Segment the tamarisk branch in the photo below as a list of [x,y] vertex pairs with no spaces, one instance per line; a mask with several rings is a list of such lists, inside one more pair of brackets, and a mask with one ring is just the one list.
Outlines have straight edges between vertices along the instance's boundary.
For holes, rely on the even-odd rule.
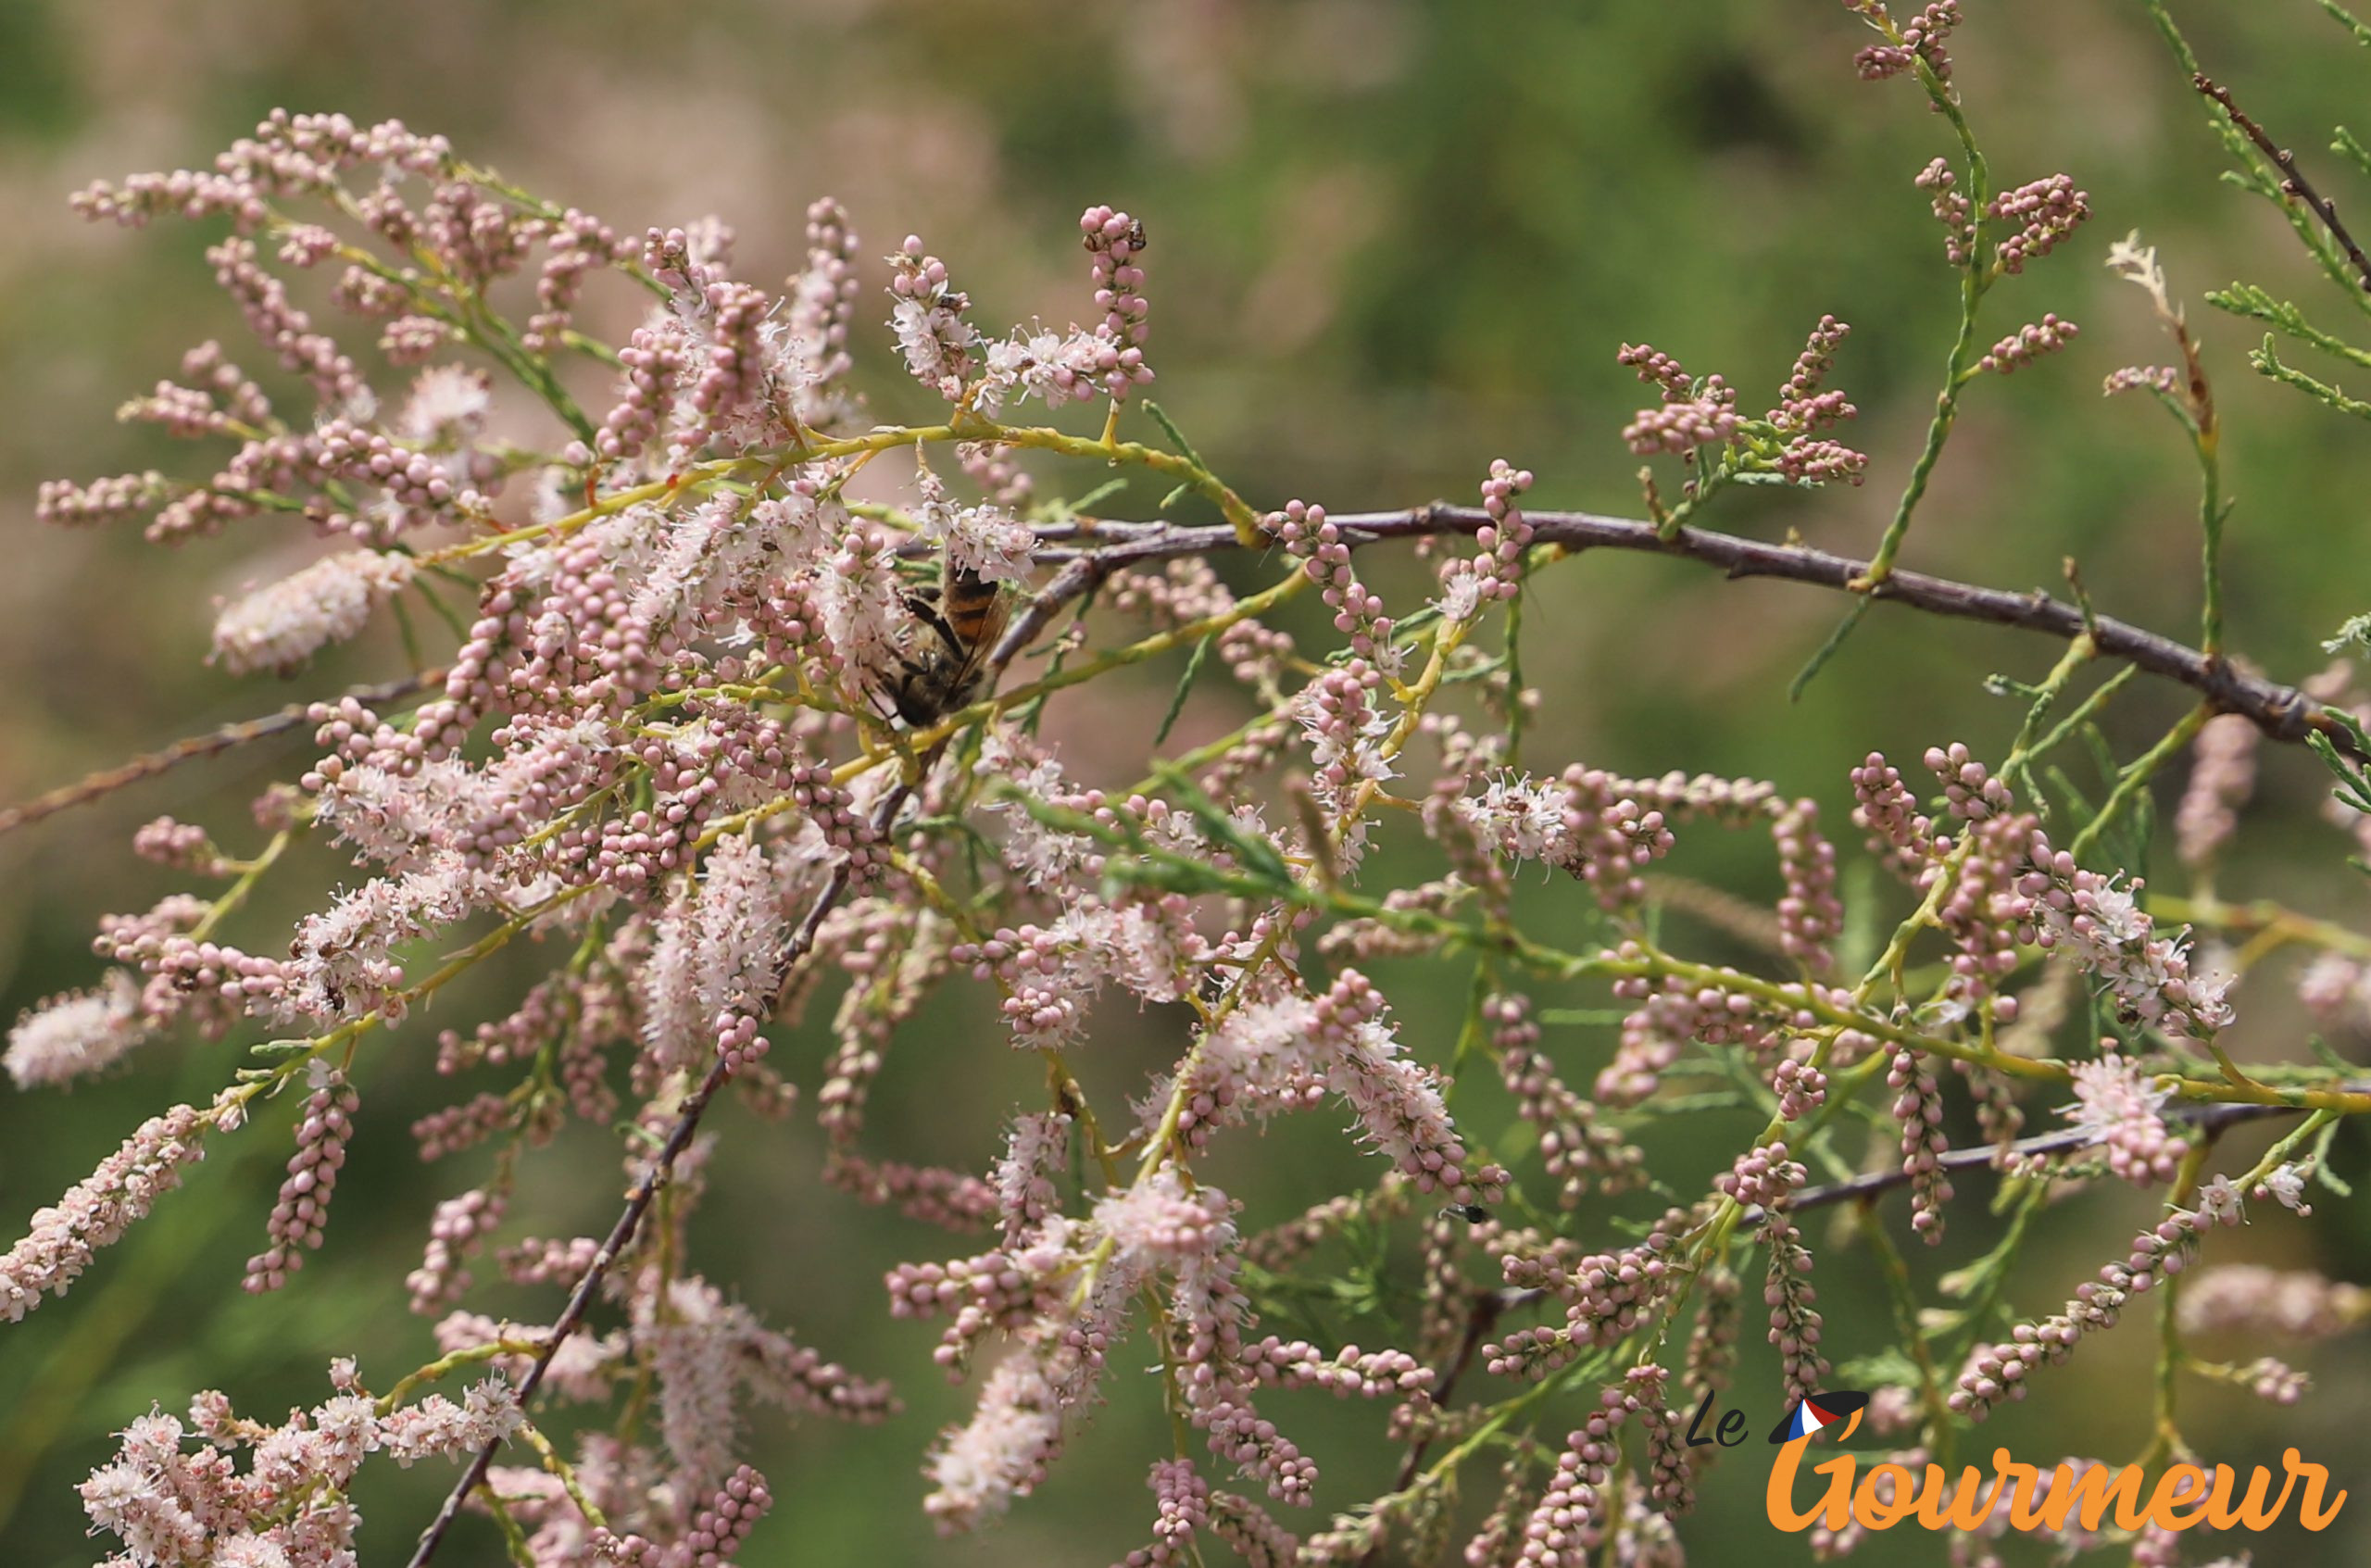
[[[542,1337],[538,1352],[515,1390],[521,1411],[525,1412],[562,1345],[580,1327],[606,1277],[632,1243],[659,1193],[670,1180],[674,1164],[690,1143],[710,1104],[731,1076],[732,1059],[720,1054],[682,1105],[663,1141],[634,1181],[621,1212],[589,1266],[575,1284],[563,1309]],[[470,1496],[484,1481],[499,1441],[477,1450],[421,1535],[408,1568],[426,1568]],[[847,889],[848,869],[845,862],[836,868],[786,944],[781,967],[786,973],[810,953],[823,922]],[[884,795],[874,815],[875,829],[885,829],[908,797],[909,788],[899,785]]]
[[[2097,653],[2199,691],[2219,710],[2245,716],[2271,738],[2297,744],[2318,733],[2347,755],[2366,761],[2349,729],[2325,716],[2317,704],[2294,688],[2264,679],[2163,634],[2082,608],[2038,590],[2021,593],[1898,570],[1867,590],[1867,597],[1944,617],[2012,626],[2071,642],[2088,633]],[[1665,540],[1650,522],[1588,513],[1525,509],[1537,541],[1576,552],[1599,547],[1677,557],[1719,569],[1731,578],[1773,578],[1845,592],[1867,574],[1869,562],[1825,551],[1684,527]],[[1040,558],[1063,561],[1066,567],[1025,616],[1017,618],[1010,636],[1035,635],[1064,600],[1085,593],[1095,581],[1126,566],[1238,547],[1235,530],[1223,525],[1150,529],[1085,549],[1060,544],[1040,551]],[[1332,521],[1357,543],[1474,533],[1491,520],[1483,509],[1435,503],[1400,511],[1334,515]]]

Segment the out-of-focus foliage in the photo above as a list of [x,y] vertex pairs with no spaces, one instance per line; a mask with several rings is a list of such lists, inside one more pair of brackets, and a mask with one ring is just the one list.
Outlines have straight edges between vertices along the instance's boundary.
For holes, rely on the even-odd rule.
[[[792,269],[809,197],[840,196],[875,255],[917,230],[997,317],[1075,314],[1075,213],[1091,199],[1122,202],[1150,226],[1158,395],[1213,466],[1261,507],[1301,494],[1340,509],[1466,495],[1493,454],[1537,470],[1534,504],[1636,512],[1635,463],[1615,434],[1643,395],[1613,352],[1643,337],[1761,395],[1824,310],[1854,323],[1839,369],[1875,461],[1865,490],[1725,497],[1720,524],[1865,554],[1925,428],[1957,302],[1915,173],[1944,142],[1920,94],[1853,81],[1860,31],[1840,6],[1599,0],[1585,5],[1199,0],[1140,6],[743,0],[687,8],[605,0],[366,5],[339,0],[8,0],[0,9],[0,798],[18,798],[172,736],[334,688],[391,652],[369,641],[289,684],[205,670],[208,594],[275,573],[239,532],[165,556],[126,533],[35,532],[33,483],[187,460],[107,414],[205,335],[238,336],[186,231],[83,228],[63,196],[92,178],[188,162],[278,106],[402,119],[621,229],[724,215],[752,276]],[[2318,641],[2371,598],[2370,447],[2353,423],[2248,373],[2256,331],[2197,302],[2237,276],[2291,298],[2324,297],[2277,217],[2216,182],[2223,154],[2139,6],[2123,0],[1987,0],[1951,43],[1963,95],[2003,183],[2068,169],[2098,220],[2012,292],[1997,331],[2051,308],[2085,328],[2072,348],[1971,395],[1903,564],[2010,586],[2053,583],[2072,554],[2103,609],[2188,635],[2196,611],[2193,475],[2176,433],[2140,400],[2101,401],[2104,370],[2162,357],[2143,300],[2097,265],[2114,236],[2141,229],[2189,302],[2225,412],[2229,638],[2284,680],[2319,666]],[[282,1296],[239,1294],[285,1149],[274,1128],[235,1138],[60,1308],[0,1336],[0,1561],[44,1565],[90,1560],[69,1489],[155,1390],[224,1386],[255,1411],[320,1397],[319,1344],[366,1344],[391,1367],[424,1360],[429,1333],[393,1293],[438,1193],[395,1129],[433,1105],[433,1029],[483,1016],[500,975],[474,978],[384,1045],[329,1246]],[[1876,613],[1797,707],[1783,685],[1838,610],[1828,597],[1629,557],[1556,572],[1524,656],[1549,699],[1530,755],[1637,771],[1751,773],[1840,803],[1844,770],[1869,749],[2005,739],[2019,711],[1982,690],[1988,671],[2036,677],[2051,653],[2007,633]],[[772,1316],[861,1367],[918,1364],[929,1331],[887,1320],[874,1281],[915,1237],[814,1183],[813,1133],[798,1123],[727,1139],[700,1238]],[[0,1016],[91,977],[94,916],[148,903],[160,875],[128,856],[131,827],[157,812],[228,821],[287,743],[0,838]],[[906,1561],[926,1546],[914,1458],[960,1400],[910,1383],[908,1414],[883,1429],[772,1431],[755,1456],[787,1501],[743,1562]],[[2308,0],[2182,8],[2202,56],[2302,157],[2363,101],[2371,61]],[[168,1098],[227,1077],[228,1047],[162,1048],[68,1098],[0,1091],[0,1214],[15,1226]],[[1016,1518],[943,1561],[1106,1562],[1141,1535],[1140,1444],[1085,1444]],[[2334,911],[2365,896],[2339,834],[2311,826],[2321,771],[2302,753],[2276,757],[2232,886]],[[1997,1427],[2026,1460],[2139,1446],[2146,1334],[2118,1335]],[[2359,1484],[2363,1350],[2340,1343],[2313,1362],[2323,1390],[2290,1411],[2200,1399],[2228,1461],[2292,1444]],[[873,1124],[951,1095],[1007,1105],[1035,1069],[995,1041],[928,1016],[915,1037],[934,1067],[884,1081]],[[2138,1215],[2104,1194],[2065,1212],[2037,1261],[2039,1311],[2127,1236]],[[540,1164],[521,1206],[605,1223],[620,1175],[599,1149]],[[1833,1345],[1846,1358],[1893,1336],[1882,1293],[1839,1269],[1821,1279]],[[1765,1547],[1757,1465],[1716,1471],[1700,1535]],[[2300,1231],[2271,1223],[2227,1252],[2365,1278],[2360,1255],[2299,1256]],[[2360,1503],[2331,1533],[2279,1548],[2283,1563],[2359,1562],[2370,1516]],[[418,1518],[450,1477],[422,1470],[364,1507]],[[1393,979],[1409,1027],[1448,1026],[1461,1000]],[[913,406],[879,337],[859,350],[884,414]],[[1323,1410],[1296,1415],[1348,1497],[1382,1488],[1325,1448]],[[1275,1192],[1319,1144],[1281,1135],[1257,1148]],[[2182,699],[2144,694],[2111,727],[2143,739]],[[1904,1530],[1865,1548],[1868,1562],[1933,1548]],[[1102,1417],[1135,1434],[1160,1419],[1140,1399]],[[804,1035],[777,1044],[786,1070],[815,1061]],[[1733,1142],[1723,1123],[1687,1159],[1700,1165]]]

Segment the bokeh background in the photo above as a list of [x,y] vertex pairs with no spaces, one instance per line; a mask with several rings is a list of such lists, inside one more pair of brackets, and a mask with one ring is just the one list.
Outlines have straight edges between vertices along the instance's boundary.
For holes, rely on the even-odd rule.
[[[1947,140],[1913,84],[1855,82],[1859,25],[1837,5],[1179,0],[1157,6],[747,0],[665,8],[633,1],[5,0],[0,19],[0,799],[20,798],[141,748],[396,667],[390,644],[366,640],[289,684],[203,667],[212,601],[307,547],[258,528],[163,554],[129,531],[61,534],[30,520],[36,481],[202,461],[107,417],[207,335],[260,362],[200,260],[211,232],[83,227],[64,196],[94,178],[200,163],[274,106],[405,118],[537,190],[634,229],[719,213],[736,227],[744,274],[776,279],[798,263],[806,201],[839,195],[875,256],[912,231],[947,259],[988,321],[1082,314],[1075,213],[1108,199],[1148,220],[1159,397],[1213,463],[1260,506],[1303,495],[1339,509],[1468,496],[1494,455],[1538,471],[1537,503],[1636,512],[1635,467],[1617,433],[1642,394],[1613,353],[1642,337],[1762,396],[1823,310],[1854,323],[1838,371],[1875,462],[1866,489],[1725,501],[1717,525],[1865,553],[1923,433],[1956,303],[1915,172]],[[2098,214],[2076,241],[1992,296],[1988,337],[2053,309],[2084,328],[2070,351],[1971,394],[1905,560],[2000,585],[2055,584],[2072,554],[2103,609],[2185,634],[2196,617],[2194,493],[2179,433],[2145,400],[2101,400],[2105,370],[2164,358],[2141,295],[2100,268],[2109,241],[2133,228],[2156,244],[2205,344],[2227,423],[2232,642],[2286,680],[2320,667],[2319,639],[2371,602],[2365,431],[2249,373],[2253,330],[2197,302],[2235,276],[2262,281],[2344,328],[2351,307],[2310,272],[2277,216],[2217,181],[2222,154],[2140,6],[2123,0],[1985,0],[1951,44],[1971,118],[2004,184],[2067,169]],[[423,1169],[402,1129],[454,1093],[431,1072],[433,1029],[474,1022],[525,984],[505,966],[365,1052],[362,1123],[329,1244],[289,1291],[259,1301],[237,1291],[286,1151],[280,1115],[232,1139],[65,1301],[0,1333],[0,1562],[47,1566],[94,1559],[71,1490],[127,1417],[216,1386],[258,1414],[320,1399],[325,1359],[358,1348],[381,1382],[431,1352],[400,1292],[435,1198],[482,1179],[483,1153]],[[1535,759],[1760,775],[1841,808],[1851,762],[1959,736],[1997,756],[2018,713],[1982,687],[1989,671],[2037,679],[2054,651],[2019,634],[1877,612],[1800,705],[1783,688],[1841,606],[1788,584],[1726,583],[1687,564],[1606,556],[1566,564],[1534,588],[1526,666],[1546,695]],[[743,1562],[1110,1562],[1145,1538],[1160,1418],[1136,1388],[1102,1412],[1036,1499],[979,1538],[936,1543],[919,1512],[921,1451],[969,1398],[929,1375],[930,1329],[885,1318],[879,1271],[952,1244],[819,1187],[813,1131],[732,1114],[696,1247],[746,1298],[858,1371],[899,1378],[907,1413],[869,1431],[757,1418],[750,1448],[784,1499]],[[247,797],[306,755],[301,741],[255,748],[0,839],[0,1015],[95,976],[86,942],[101,911],[147,907],[169,884],[127,852],[131,828],[160,810],[214,824],[239,847]],[[2320,148],[2371,85],[2371,61],[2308,0],[2177,7],[2207,61],[2349,207],[2360,194]],[[0,1215],[15,1229],[170,1096],[201,1095],[232,1071],[237,1046],[162,1046],[70,1096],[0,1094]],[[873,1117],[878,1152],[975,1165],[1035,1074],[975,1011],[942,1006],[899,1041]],[[2360,920],[2365,904],[2309,758],[2274,755],[2225,888]],[[2321,1388],[2286,1411],[2189,1386],[2189,1432],[2214,1458],[2248,1464],[2294,1444],[2362,1489],[2364,1348],[2345,1341],[2298,1353]],[[1992,1427],[2023,1459],[2131,1455],[2147,1436],[2146,1327],[2099,1341]],[[2026,1311],[2050,1311],[2147,1216],[2139,1195],[2093,1192],[2059,1207],[2014,1289]],[[1315,1124],[1232,1151],[1223,1179],[1264,1223],[1358,1175],[1332,1127]],[[580,1133],[528,1167],[511,1231],[606,1223],[619,1183],[609,1145]],[[2310,1224],[2276,1213],[2215,1250],[2364,1280],[2366,1208],[2327,1196]],[[1809,1559],[1763,1525],[1759,1453],[1717,1469],[1687,1536],[1701,1561]],[[1276,1410],[1329,1472],[1320,1499],[1371,1495],[1390,1463],[1371,1411],[1280,1398]],[[1865,1258],[1839,1248],[1819,1277],[1838,1359],[1888,1343],[1894,1329]],[[1168,668],[1053,717],[1087,771],[1159,709]],[[365,1562],[395,1562],[449,1476],[434,1467],[370,1482]],[[1656,1136],[1657,1168],[1691,1191],[1750,1128],[1710,1116]],[[2276,964],[2248,986],[2246,1050],[2299,1056],[2304,1030]],[[1765,846],[1697,834],[1680,869],[1760,896],[1774,885]],[[1464,979],[1393,972],[1411,1038],[1446,1045]],[[2266,1541],[2258,1562],[2353,1563],[2371,1541],[2371,1501],[2323,1536]],[[1176,1041],[1123,1018],[1090,1082],[1116,1098]],[[242,926],[263,947],[337,869],[320,856],[260,897]],[[2107,723],[2128,755],[2180,712],[2180,694],[2139,687]],[[1975,1256],[1991,1235],[1977,1178],[1923,1276]],[[859,349],[882,418],[921,410],[879,332]],[[1551,1044],[1584,1083],[1611,1046],[1603,1030],[1569,1029]],[[1753,1345],[1736,1401],[1765,1427],[1776,1382]],[[1934,1561],[1933,1539],[1901,1529],[1864,1549],[1870,1561]],[[1216,734],[1240,711],[1218,691],[1198,696],[1187,727]],[[810,1075],[822,1047],[813,1025],[776,1048]],[[618,292],[594,320],[621,332],[637,305]],[[496,1561],[483,1524],[450,1560]]]

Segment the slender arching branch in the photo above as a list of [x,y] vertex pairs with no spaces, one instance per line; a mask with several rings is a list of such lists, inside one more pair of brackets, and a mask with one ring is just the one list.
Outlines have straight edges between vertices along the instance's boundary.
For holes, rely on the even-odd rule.
[[[2086,616],[2081,608],[2039,590],[2016,592],[1898,570],[1866,591],[1872,598],[1939,616],[2013,626],[2069,642],[2088,633],[2100,654],[2201,692],[2220,710],[2245,716],[2271,738],[2296,744],[2319,732],[2342,752],[2367,761],[2351,731],[2299,690],[2248,673],[2228,660],[2109,616]],[[1774,578],[1846,593],[1867,573],[1869,562],[1800,546],[1775,544],[1687,527],[1664,540],[1650,522],[1594,514],[1525,509],[1537,542],[1573,550],[1612,549],[1675,557],[1719,569],[1731,578]],[[1105,524],[1093,534],[1051,536],[1040,558],[1065,567],[1013,631],[1035,634],[1064,601],[1110,571],[1156,561],[1240,547],[1234,529],[1222,525],[1139,529],[1104,543]],[[1436,503],[1399,511],[1331,515],[1330,520],[1357,544],[1472,533],[1492,521],[1483,509]]]
[[[1935,615],[2012,626],[2069,642],[2088,633],[2099,654],[2200,692],[2220,710],[2246,717],[2272,739],[2297,744],[2318,733],[2343,754],[2370,762],[2350,730],[2301,691],[2252,673],[2178,641],[2109,616],[2093,615],[2039,590],[2014,592],[1902,570],[1866,590],[1871,598]],[[1574,551],[1613,549],[1679,558],[1720,570],[1732,578],[1772,578],[1847,593],[1866,577],[1869,562],[1798,545],[1775,544],[1687,527],[1666,539],[1648,521],[1575,511],[1526,511],[1537,542]],[[1116,571],[1163,560],[1241,549],[1244,542],[1232,525],[1134,525],[1103,521],[1091,526],[1061,525],[1042,530],[1038,559],[1060,570],[1010,624],[994,655],[999,668],[1042,633],[1060,611]],[[293,728],[303,721],[307,705],[296,704],[257,720],[224,726],[12,808],[0,809],[0,833],[155,775],[181,762]],[[1436,503],[1398,511],[1335,515],[1332,520],[1356,545],[1473,533],[1492,521],[1482,509]],[[355,693],[367,701],[394,699],[434,685],[444,672],[433,671]]]

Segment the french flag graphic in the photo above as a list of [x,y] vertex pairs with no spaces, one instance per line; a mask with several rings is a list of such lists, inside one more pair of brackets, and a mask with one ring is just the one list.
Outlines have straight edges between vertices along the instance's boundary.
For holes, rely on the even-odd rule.
[[1845,1422],[1852,1413],[1867,1407],[1870,1395],[1853,1390],[1814,1394],[1799,1400],[1770,1436],[1769,1442],[1778,1444],[1812,1436]]

